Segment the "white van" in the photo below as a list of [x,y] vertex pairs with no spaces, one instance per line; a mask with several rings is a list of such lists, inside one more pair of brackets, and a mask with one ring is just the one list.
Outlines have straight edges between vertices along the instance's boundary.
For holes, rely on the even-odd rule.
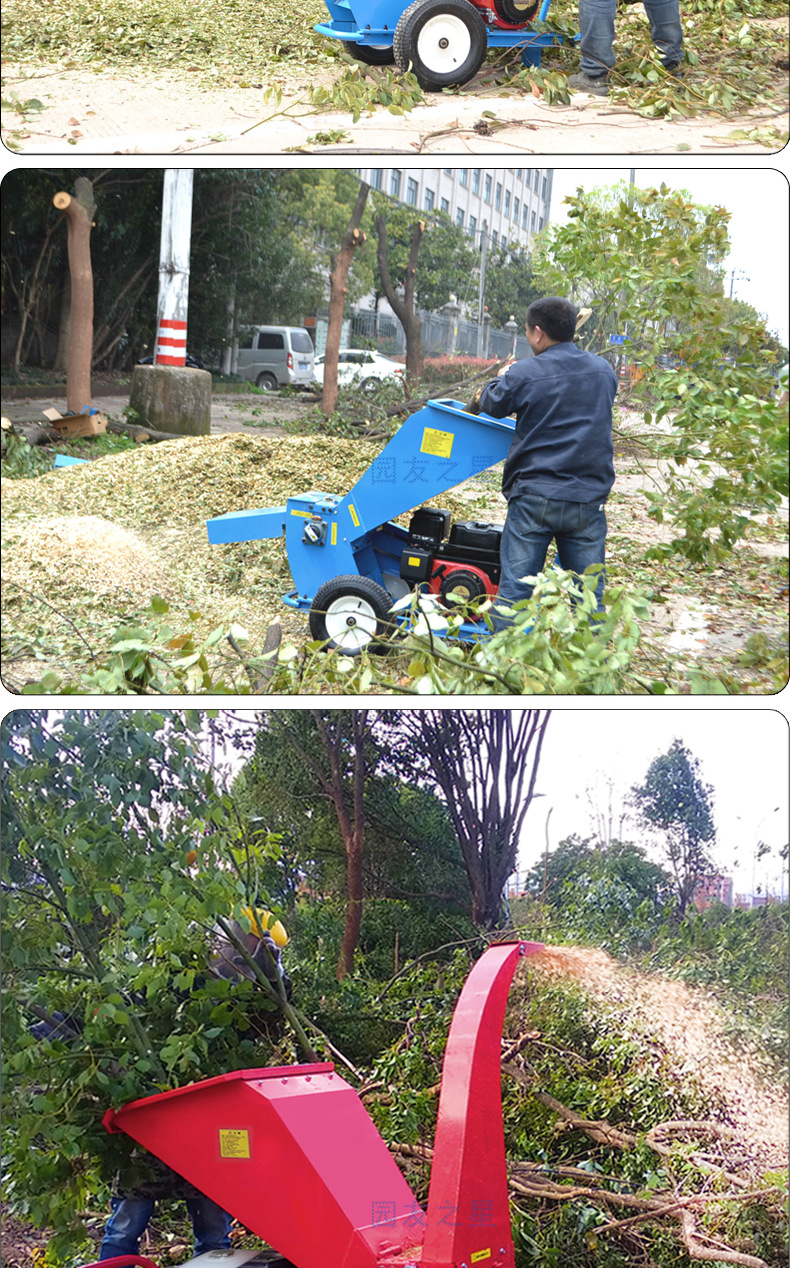
[[237,365],[237,371],[240,376],[267,390],[275,390],[286,385],[309,387],[314,379],[314,347],[309,333],[305,327],[268,326],[258,326],[250,329],[245,337],[240,340]]

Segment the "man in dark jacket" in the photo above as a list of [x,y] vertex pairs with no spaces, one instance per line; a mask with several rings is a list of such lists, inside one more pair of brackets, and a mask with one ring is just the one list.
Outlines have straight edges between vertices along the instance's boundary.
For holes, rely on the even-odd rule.
[[[498,597],[508,606],[529,598],[534,587],[523,579],[538,574],[544,567],[548,546],[555,539],[561,567],[581,575],[589,565],[604,564],[607,525],[604,506],[614,481],[612,429],[612,409],[618,379],[607,361],[578,347],[574,342],[578,312],[566,299],[551,296],[532,303],[526,315],[526,336],[534,355],[514,363],[484,387],[476,404],[478,411],[499,419],[515,413],[516,433],[505,462],[503,484],[508,510],[501,545],[501,578]],[[494,606],[494,627],[499,630],[512,620]],[[600,572],[596,588],[599,612],[603,610],[604,571]]]

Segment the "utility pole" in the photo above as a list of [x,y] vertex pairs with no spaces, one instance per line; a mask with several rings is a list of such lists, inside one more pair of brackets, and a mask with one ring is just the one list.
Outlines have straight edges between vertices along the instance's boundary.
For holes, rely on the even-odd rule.
[[484,336],[483,325],[485,310],[485,292],[487,245],[487,226],[483,226],[481,233],[481,250],[478,316],[477,345],[476,354],[479,358],[484,355],[483,348],[483,342]]
[[193,183],[193,171],[186,169],[165,169],[163,179],[157,330],[153,364],[134,366],[129,406],[142,424],[170,434],[185,435],[209,435],[211,423],[211,375],[206,371],[186,367],[187,323]]
[[157,332],[154,361],[156,365],[185,366],[186,351],[193,183],[194,172],[190,169],[166,169],[164,173],[160,250]]

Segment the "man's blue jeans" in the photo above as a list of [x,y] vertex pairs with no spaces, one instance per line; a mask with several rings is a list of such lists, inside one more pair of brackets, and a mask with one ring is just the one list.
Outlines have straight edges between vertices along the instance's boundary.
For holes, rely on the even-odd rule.
[[[155,1207],[154,1199],[143,1197],[113,1197],[111,1201],[112,1213],[106,1227],[100,1250],[99,1259],[103,1260],[125,1254],[139,1254],[139,1241],[148,1225]],[[231,1217],[208,1197],[200,1196],[184,1199],[192,1222],[195,1241],[194,1252],[196,1256],[208,1251],[229,1249],[231,1243],[229,1236]]]
[[[579,11],[581,39],[581,69],[590,78],[599,78],[608,74],[615,64],[613,49],[617,0],[580,0]],[[651,25],[651,35],[666,67],[671,68],[681,62],[683,54],[683,37],[679,9],[679,0],[642,0]]]
[[[604,565],[607,524],[603,502],[581,503],[550,499],[530,494],[517,494],[510,498],[500,549],[501,575],[498,597],[509,605],[531,598],[533,586],[522,580],[525,576],[534,576],[544,568],[547,552],[552,540],[556,542],[560,566],[565,570],[581,574],[592,564]],[[492,614],[495,631],[512,624],[512,619],[497,612],[495,606]],[[597,611],[604,612],[602,600],[605,578],[601,570],[596,585]]]

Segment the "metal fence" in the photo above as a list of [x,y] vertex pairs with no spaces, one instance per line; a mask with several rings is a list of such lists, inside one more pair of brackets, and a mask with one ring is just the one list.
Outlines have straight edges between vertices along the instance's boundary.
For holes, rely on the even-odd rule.
[[[485,318],[481,326],[476,322],[456,316],[452,313],[419,311],[423,350],[428,357],[455,354],[504,359],[514,351],[517,358],[531,355],[526,336],[515,331],[493,328]],[[405,354],[405,336],[401,324],[389,314],[379,314],[371,310],[362,310],[351,316],[348,346],[354,346],[361,341],[387,355]]]

